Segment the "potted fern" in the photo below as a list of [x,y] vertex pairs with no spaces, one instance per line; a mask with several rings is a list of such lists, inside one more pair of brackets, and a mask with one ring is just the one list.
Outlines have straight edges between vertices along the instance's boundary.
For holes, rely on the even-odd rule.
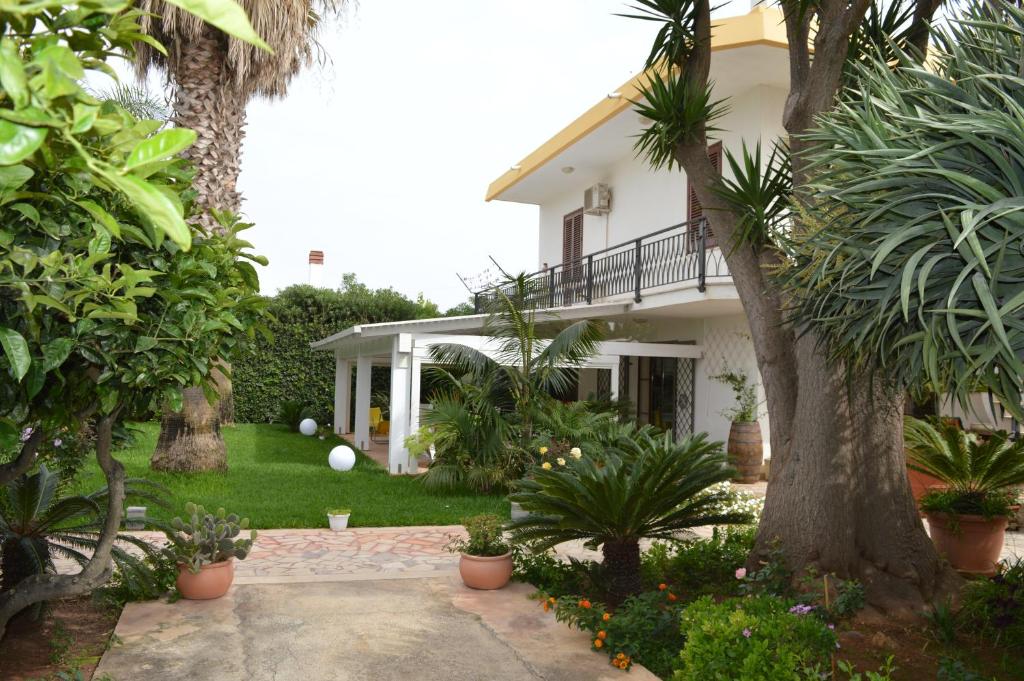
[[234,570],[233,560],[246,558],[257,536],[256,530],[251,530],[248,539],[236,538],[248,527],[249,519],[226,513],[222,507],[216,514],[209,513],[200,505],[187,503],[185,508],[187,520],[175,517],[166,531],[172,552],[177,561],[179,572],[176,585],[183,598],[194,600],[203,600],[219,598],[227,592],[233,582]]
[[734,481],[742,483],[753,483],[760,480],[763,463],[763,447],[761,430],[757,417],[758,404],[756,386],[743,371],[733,371],[726,368],[723,372],[710,378],[728,386],[733,390],[736,406],[722,413],[731,421],[727,447],[728,461],[736,470]]
[[508,583],[512,575],[513,567],[511,548],[503,537],[503,521],[498,516],[485,514],[468,518],[463,522],[468,538],[453,537],[447,547],[449,551],[460,554],[459,572],[466,586],[474,589],[489,590],[500,589]]
[[1016,486],[1024,484],[1024,441],[1012,441],[1004,431],[996,432],[984,439],[963,430],[953,423],[939,420],[926,421],[907,417],[903,426],[909,468],[933,476],[941,482],[922,496],[920,506],[928,521],[933,542],[954,568],[968,574],[994,575],[1004,542],[1005,531],[1017,500]]

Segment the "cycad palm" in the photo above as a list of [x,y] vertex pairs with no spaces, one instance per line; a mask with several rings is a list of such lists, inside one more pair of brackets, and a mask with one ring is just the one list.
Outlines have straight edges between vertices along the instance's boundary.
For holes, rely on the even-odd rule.
[[939,421],[936,426],[929,422],[908,417],[905,421],[904,430],[908,464],[911,468],[938,478],[955,492],[968,496],[981,496],[1024,483],[1024,440],[1011,441],[1005,432],[995,432],[982,441],[975,435],[964,431],[952,423]]
[[570,468],[538,469],[532,479],[517,482],[518,491],[509,497],[532,514],[509,525],[514,539],[544,549],[572,540],[584,540],[591,546],[601,545],[609,584],[609,600],[613,606],[641,589],[639,541],[644,538],[674,540],[684,530],[700,526],[749,522],[749,515],[722,510],[728,493],[705,491],[712,485],[728,480],[732,473],[719,443],[708,442],[703,434],[675,442],[670,434],[656,435],[642,431],[618,452],[606,454],[602,464],[586,456]]

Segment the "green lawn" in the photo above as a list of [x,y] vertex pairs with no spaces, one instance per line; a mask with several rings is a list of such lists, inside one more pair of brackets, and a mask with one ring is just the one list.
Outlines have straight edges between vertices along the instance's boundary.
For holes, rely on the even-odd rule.
[[[342,507],[352,508],[350,526],[394,526],[459,524],[464,517],[482,513],[495,513],[507,518],[510,506],[503,496],[429,494],[414,477],[391,475],[360,452],[354,470],[344,473],[332,470],[327,463],[328,452],[343,441],[339,438],[318,439],[289,432],[283,426],[243,424],[223,429],[228,453],[229,470],[225,473],[174,474],[151,471],[148,464],[159,430],[156,424],[146,424],[132,447],[115,453],[124,464],[129,477],[147,478],[171,489],[174,510],[149,509],[150,514],[165,519],[181,514],[185,502],[192,501],[213,509],[221,507],[249,518],[255,528],[304,528],[327,527],[326,509]],[[79,491],[92,491],[103,486],[103,476],[93,460],[79,477]]]

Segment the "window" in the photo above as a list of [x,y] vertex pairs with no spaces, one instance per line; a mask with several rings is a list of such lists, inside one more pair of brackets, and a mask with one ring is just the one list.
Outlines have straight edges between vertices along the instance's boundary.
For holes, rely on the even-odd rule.
[[582,259],[582,247],[584,214],[582,208],[563,217],[563,264],[567,266],[578,264]]
[[[687,184],[687,209],[688,213],[687,220],[692,223],[703,215],[702,207],[691,184],[688,179]],[[721,175],[722,169],[722,142],[717,142],[708,148],[708,157],[716,171]],[[691,223],[687,245],[688,251],[695,250],[698,238],[697,225]],[[712,247],[718,245],[713,231],[709,223],[707,230],[706,247]]]

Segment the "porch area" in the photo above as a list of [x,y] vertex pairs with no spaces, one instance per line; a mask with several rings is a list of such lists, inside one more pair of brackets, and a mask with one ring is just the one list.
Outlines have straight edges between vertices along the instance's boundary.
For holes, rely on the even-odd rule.
[[[415,474],[430,461],[425,456],[419,461],[410,456],[404,440],[419,429],[422,414],[431,407],[422,400],[423,370],[434,363],[430,349],[437,344],[458,344],[471,347],[498,361],[500,355],[490,338],[483,334],[486,315],[479,315],[354,326],[311,345],[312,349],[332,352],[335,359],[334,432],[350,438],[354,444],[383,465],[393,474]],[[612,340],[601,342],[597,353],[580,370],[587,378],[581,381],[579,392],[591,387],[600,398],[613,400],[630,392],[630,365],[643,357],[671,363],[687,362],[690,366],[703,355],[701,345]],[[537,323],[554,323],[622,316],[629,304],[608,304],[537,311]],[[387,368],[389,376],[387,395],[387,434],[374,435],[371,425],[372,386],[371,377],[374,366]],[[687,427],[692,430],[692,412]]]

